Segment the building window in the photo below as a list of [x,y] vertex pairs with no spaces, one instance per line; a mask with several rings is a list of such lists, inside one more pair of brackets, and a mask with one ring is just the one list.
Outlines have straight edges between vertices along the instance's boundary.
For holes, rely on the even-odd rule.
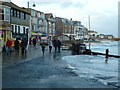
[[25,21],[26,17],[26,14],[24,12],[23,14],[23,18]]
[[20,26],[18,26],[18,33],[20,33]]
[[11,16],[13,16],[13,9],[11,9]]
[[4,10],[2,9],[0,9],[0,13],[4,13]]
[[23,27],[23,31],[24,35],[26,32],[25,31],[25,27]]
[[15,33],[17,33],[17,26],[15,24]]
[[32,25],[32,30],[34,30],[34,25]]
[[19,15],[20,11],[17,11],[17,17],[20,18],[20,13]]
[[14,15],[13,16],[17,17],[17,10],[14,9]]
[[21,18],[21,12],[19,10],[19,18]]
[[11,32],[14,33],[13,30],[14,32],[14,27],[15,26],[11,25]]
[[0,14],[0,20],[4,20],[4,14]]
[[4,14],[2,14],[2,20],[4,20]]

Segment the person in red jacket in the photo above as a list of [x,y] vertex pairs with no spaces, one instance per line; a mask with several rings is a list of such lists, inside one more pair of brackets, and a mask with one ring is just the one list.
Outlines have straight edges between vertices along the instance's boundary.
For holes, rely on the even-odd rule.
[[12,44],[12,42],[9,38],[6,43],[6,54],[9,55],[11,50]]

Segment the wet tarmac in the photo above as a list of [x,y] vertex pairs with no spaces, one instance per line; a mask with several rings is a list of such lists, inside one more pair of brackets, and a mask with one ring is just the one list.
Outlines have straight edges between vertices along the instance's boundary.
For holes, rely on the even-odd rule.
[[62,57],[67,55],[71,55],[71,51],[61,51],[61,53],[54,53],[54,49],[52,53],[49,53],[47,49],[46,52],[44,56],[43,56],[39,46],[37,47],[30,46],[29,53],[28,51],[27,55],[23,56],[19,54],[20,55],[15,55],[14,53],[10,56],[6,56],[4,53],[2,56],[3,63],[2,74],[2,87],[5,88],[112,88],[112,87],[104,85],[101,83],[97,82],[97,81],[84,78],[79,77],[78,75],[73,72],[72,71],[68,66],[66,62],[62,60]]

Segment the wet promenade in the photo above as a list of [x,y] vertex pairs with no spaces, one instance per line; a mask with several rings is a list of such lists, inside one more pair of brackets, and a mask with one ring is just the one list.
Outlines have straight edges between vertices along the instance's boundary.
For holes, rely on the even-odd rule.
[[49,53],[47,49],[46,49],[44,57],[42,54],[41,49],[38,42],[38,44],[36,47],[30,46],[28,51],[26,55],[24,56],[20,55],[22,54],[16,55],[13,53],[9,56],[8,56],[4,54],[2,56],[3,65],[2,72],[2,84],[3,88],[109,88],[109,90],[110,90],[111,87],[102,84],[93,79],[80,78],[78,75],[73,72],[72,71],[69,67],[68,69],[68,65],[64,60],[63,62],[62,57],[67,55],[71,55],[71,51],[61,51],[61,53],[54,53],[54,48],[52,52],[53,53]]

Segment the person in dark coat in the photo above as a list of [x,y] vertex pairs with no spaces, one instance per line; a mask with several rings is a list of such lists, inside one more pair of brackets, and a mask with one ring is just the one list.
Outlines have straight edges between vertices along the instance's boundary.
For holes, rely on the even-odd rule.
[[106,58],[108,58],[109,49],[106,49]]
[[57,50],[57,39],[54,39],[53,41],[53,45],[55,49],[55,53]]
[[19,54],[19,46],[20,44],[17,37],[16,40],[14,42],[14,47],[16,55],[18,52]]
[[57,41],[58,53],[60,53],[61,43],[60,39],[59,41],[58,39]]
[[46,47],[45,43],[42,43],[41,46],[43,54],[44,56],[45,49],[45,45]]
[[35,48],[36,45],[36,38],[33,38],[33,44]]
[[22,55],[26,54],[27,41],[25,38],[23,38],[20,45],[21,46],[22,54]]

